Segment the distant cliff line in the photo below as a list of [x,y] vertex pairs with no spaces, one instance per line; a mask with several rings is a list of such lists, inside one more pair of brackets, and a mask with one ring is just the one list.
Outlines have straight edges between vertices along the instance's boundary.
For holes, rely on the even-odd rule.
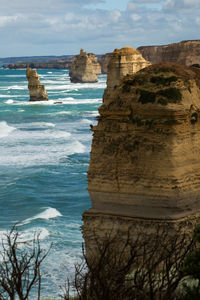
[[[0,63],[4,65],[0,66],[3,68],[14,69],[24,69],[28,68],[45,69],[69,69],[71,65],[72,61],[75,56],[76,55],[65,55],[61,56],[41,56],[21,57],[16,57],[0,58]],[[99,61],[101,60],[102,55],[96,55]]]
[[[169,44],[163,45],[157,45],[141,46],[137,48],[144,58],[153,64],[163,62],[175,62],[184,65],[190,66],[194,64],[200,64],[200,40],[186,40],[176,43]],[[75,55],[65,55],[61,56],[42,56],[24,57],[20,57],[0,58],[0,63],[7,63],[1,67],[5,68],[14,69],[31,67],[32,68],[38,68],[47,69],[51,68],[56,69],[66,69],[70,68],[73,59]],[[103,54],[97,55],[98,61],[101,65],[102,69],[102,73],[107,73],[107,67],[109,60],[110,53]]]

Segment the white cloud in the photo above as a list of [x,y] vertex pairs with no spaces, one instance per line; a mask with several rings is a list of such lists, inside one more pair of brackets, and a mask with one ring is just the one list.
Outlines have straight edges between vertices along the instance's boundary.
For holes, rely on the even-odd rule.
[[127,6],[127,10],[129,11],[133,11],[137,9],[137,5],[135,3],[131,2],[129,2]]
[[133,22],[136,22],[140,20],[141,18],[141,16],[137,14],[131,14],[130,16]]
[[200,8],[200,0],[165,0],[165,2],[163,4],[164,9],[169,10],[175,10],[180,9],[182,10],[190,8],[191,9]]
[[121,16],[121,12],[118,10],[114,10],[110,12],[112,13],[108,14],[110,15],[110,18],[111,22],[116,23],[118,22]]
[[16,21],[18,18],[18,16],[0,16],[0,27],[3,27],[14,22],[16,22]]
[[200,17],[197,17],[196,20],[197,25],[200,25]]
[[113,10],[99,9],[95,9],[94,4],[91,9],[87,4],[93,4],[103,2],[99,0],[26,0],[0,0],[1,4],[0,19],[0,26],[1,38],[4,42],[1,44],[0,57],[7,56],[35,55],[62,54],[77,54],[82,46],[88,52],[104,53],[127,45],[131,45],[135,48],[140,45],[165,44],[182,40],[191,39],[195,39],[199,38],[200,16],[199,6],[200,0],[164,0],[163,6],[161,4],[163,0],[132,0],[128,2],[126,11],[118,9]]

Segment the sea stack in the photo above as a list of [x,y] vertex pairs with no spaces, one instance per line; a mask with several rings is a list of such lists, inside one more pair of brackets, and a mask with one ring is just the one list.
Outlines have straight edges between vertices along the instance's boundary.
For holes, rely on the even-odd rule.
[[93,207],[83,214],[83,234],[87,246],[94,237],[94,231],[97,238],[103,236],[107,230],[117,230],[127,232],[128,228],[138,226],[152,230],[155,225],[167,226],[168,230],[179,224],[184,228],[194,230],[194,224],[200,221],[200,83],[200,71],[196,68],[191,68],[171,63],[162,63],[147,67],[133,75],[127,75],[115,88],[104,94],[104,102],[99,109],[98,125],[92,127],[93,137],[88,176],[88,189]]
[[96,82],[98,81],[97,76],[98,71],[99,73],[99,68],[97,69],[96,65],[98,64],[96,60],[94,64],[94,56],[92,55],[88,55],[87,52],[83,51],[83,49],[81,49],[80,52],[80,54],[75,56],[72,62],[70,69],[70,79],[72,83],[91,83]]
[[114,89],[120,82],[122,78],[128,74],[131,75],[144,68],[150,65],[150,63],[144,59],[140,53],[136,50],[131,47],[126,47],[119,49],[115,49],[113,53],[110,56],[108,68],[107,73],[107,89]]
[[30,97],[30,101],[47,101],[48,99],[48,95],[46,91],[45,86],[40,83],[39,74],[38,76],[37,71],[31,68],[27,68],[26,70],[26,74],[28,81],[28,86]]

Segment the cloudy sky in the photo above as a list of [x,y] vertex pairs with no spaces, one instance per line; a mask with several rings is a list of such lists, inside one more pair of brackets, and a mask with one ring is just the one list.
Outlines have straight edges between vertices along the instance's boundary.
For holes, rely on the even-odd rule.
[[77,54],[82,47],[89,52],[93,52],[98,54],[112,51],[116,48],[120,48],[124,46],[131,46],[135,48],[142,45],[146,45],[165,44],[190,39],[200,39],[200,0],[0,0],[0,57],[15,56],[50,55]]

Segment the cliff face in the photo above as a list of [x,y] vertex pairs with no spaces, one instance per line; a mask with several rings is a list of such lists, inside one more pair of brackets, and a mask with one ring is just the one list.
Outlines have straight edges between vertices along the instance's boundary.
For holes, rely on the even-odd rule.
[[125,47],[121,49],[115,49],[113,53],[111,54],[107,73],[107,89],[114,89],[120,82],[122,78],[128,74],[130,75],[135,73],[141,69],[146,67],[151,64],[145,60],[139,52],[135,50],[131,47]]
[[110,60],[111,54],[113,53],[107,53],[103,55],[102,55],[100,63],[101,67],[102,74],[107,74],[108,65]]
[[91,60],[94,66],[95,71],[97,75],[101,74],[101,66],[98,61],[98,59],[96,55],[92,53],[89,53],[88,56]]
[[36,71],[37,70],[30,69],[32,68],[27,68],[26,73],[26,74],[28,81],[28,86],[30,97],[30,101],[44,101],[48,100],[48,95],[46,91],[45,86],[40,83],[39,76]]
[[167,45],[159,46],[143,46],[138,48],[137,50],[142,54],[144,58],[151,62],[152,64],[162,62],[175,62],[184,65],[190,66],[194,64],[200,64],[200,40],[195,40],[191,41],[184,41]]
[[81,49],[80,54],[76,56],[75,57],[72,62],[70,69],[70,78],[71,82],[75,83],[79,82],[82,83],[93,82],[97,82],[98,80],[96,75],[99,70],[96,70],[96,67],[94,63],[94,59],[93,55],[89,55]]
[[93,127],[94,132],[88,177],[88,189],[92,202],[92,208],[89,212],[94,213],[113,214],[121,216],[169,220],[182,218],[200,211],[200,134],[199,130],[200,122],[200,73],[198,69],[184,67],[174,64],[157,64],[144,69],[133,75],[126,76],[117,87],[104,95],[104,103],[99,109],[100,115],[98,125]]

